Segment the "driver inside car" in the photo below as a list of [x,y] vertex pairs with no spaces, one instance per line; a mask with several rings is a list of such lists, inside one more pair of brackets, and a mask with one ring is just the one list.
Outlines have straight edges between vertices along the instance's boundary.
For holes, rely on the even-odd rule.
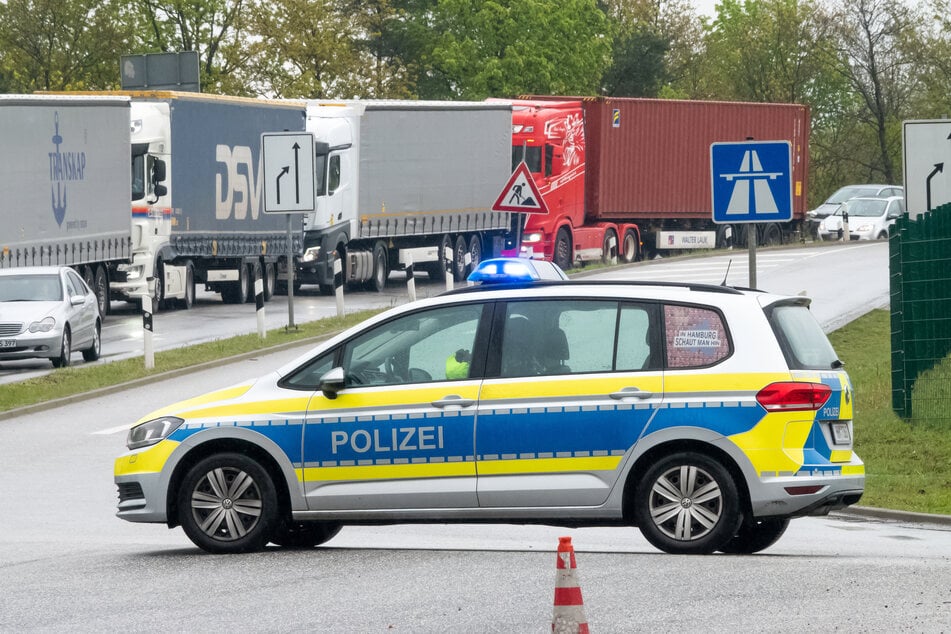
[[456,379],[464,379],[468,377],[469,371],[469,367],[471,356],[470,352],[464,349],[460,349],[449,355],[446,361],[446,378],[451,380]]

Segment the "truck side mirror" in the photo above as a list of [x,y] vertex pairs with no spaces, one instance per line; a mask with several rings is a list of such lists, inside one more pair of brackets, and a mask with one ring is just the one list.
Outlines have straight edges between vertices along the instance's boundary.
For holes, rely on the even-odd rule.
[[152,172],[153,192],[157,197],[161,197],[167,195],[167,187],[161,183],[166,179],[166,164],[164,160],[160,159],[155,159],[152,165]]

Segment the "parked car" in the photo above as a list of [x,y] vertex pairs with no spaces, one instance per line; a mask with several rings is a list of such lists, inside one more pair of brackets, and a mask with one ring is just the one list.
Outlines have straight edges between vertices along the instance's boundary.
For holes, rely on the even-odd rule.
[[75,270],[63,267],[29,267],[0,270],[0,361],[34,358],[49,358],[54,367],[69,366],[73,350],[81,350],[85,361],[96,361],[101,355],[101,318],[96,296]]
[[824,202],[815,209],[807,213],[813,236],[817,235],[819,222],[825,218],[833,214],[843,202],[856,197],[873,197],[884,198],[904,195],[903,187],[896,185],[874,184],[848,185],[839,189]]
[[312,547],[333,538],[345,523],[490,522],[637,526],[652,545],[668,553],[756,553],[778,541],[792,518],[823,514],[858,502],[864,491],[864,464],[853,450],[854,390],[843,366],[809,309],[810,299],[693,283],[563,281],[549,262],[487,260],[468,277],[478,285],[396,307],[322,343],[298,359],[258,379],[188,400],[146,416],[130,428],[126,452],[115,461],[119,519],[181,527],[194,544],[212,553],[260,551],[269,541],[285,547]]
[[848,214],[849,240],[861,240],[888,239],[889,229],[905,211],[904,198],[899,196],[886,198],[854,198],[841,204],[837,211],[820,222],[818,233],[821,240],[836,240],[840,238],[843,227],[844,213]]

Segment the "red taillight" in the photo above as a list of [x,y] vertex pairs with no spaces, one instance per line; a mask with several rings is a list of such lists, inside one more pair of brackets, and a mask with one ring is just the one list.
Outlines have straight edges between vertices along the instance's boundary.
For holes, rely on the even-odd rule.
[[827,385],[819,383],[787,382],[778,382],[769,385],[758,392],[756,399],[768,412],[791,411],[816,411],[830,398],[831,388]]

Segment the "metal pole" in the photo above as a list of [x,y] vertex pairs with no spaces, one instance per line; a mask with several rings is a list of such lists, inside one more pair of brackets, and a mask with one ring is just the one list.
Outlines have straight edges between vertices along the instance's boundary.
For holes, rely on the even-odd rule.
[[757,286],[756,265],[757,228],[756,223],[749,223],[747,226],[747,239],[749,250],[749,287],[755,289]]
[[293,300],[294,292],[294,271],[295,263],[294,258],[292,214],[287,214],[287,254],[286,258],[287,264],[287,286],[288,308],[288,329],[296,329],[296,325],[294,319],[294,304]]

